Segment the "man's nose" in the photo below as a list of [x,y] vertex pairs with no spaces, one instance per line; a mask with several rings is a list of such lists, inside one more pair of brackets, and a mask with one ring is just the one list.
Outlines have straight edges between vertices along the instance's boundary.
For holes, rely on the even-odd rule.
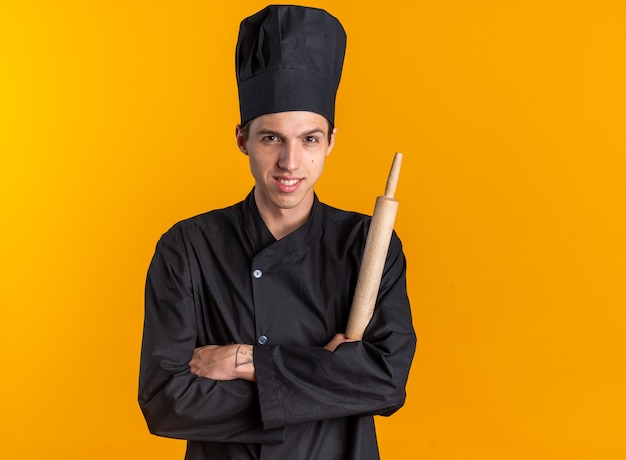
[[289,171],[294,171],[299,168],[300,160],[300,152],[298,146],[294,143],[285,143],[280,156],[279,161],[279,168]]

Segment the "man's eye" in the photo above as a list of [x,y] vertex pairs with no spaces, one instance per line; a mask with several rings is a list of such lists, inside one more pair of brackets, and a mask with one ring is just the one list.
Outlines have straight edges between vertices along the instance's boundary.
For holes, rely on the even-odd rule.
[[306,136],[305,138],[305,142],[310,143],[314,143],[318,142],[318,138],[314,136]]
[[263,141],[268,142],[274,142],[278,141],[278,137],[274,135],[267,135],[263,137]]

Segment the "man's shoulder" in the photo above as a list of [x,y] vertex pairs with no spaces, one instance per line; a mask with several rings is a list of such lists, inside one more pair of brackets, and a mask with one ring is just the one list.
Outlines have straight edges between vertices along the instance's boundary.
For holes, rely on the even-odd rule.
[[325,215],[326,219],[338,225],[353,225],[358,223],[369,222],[370,218],[368,215],[354,211],[337,208],[325,203],[320,202],[320,206],[321,206]]
[[[325,216],[325,224],[327,229],[330,230],[330,234],[336,235],[341,238],[342,234],[344,239],[350,239],[355,238],[364,240],[367,236],[372,218],[372,216],[358,212],[340,209],[320,202]],[[391,239],[392,245],[401,245],[400,240],[394,229]]]
[[211,210],[182,220],[173,225],[163,236],[167,238],[176,235],[188,237],[199,234],[204,234],[236,225],[241,218],[243,202],[240,202],[227,207]]
[[320,203],[323,211],[325,226],[327,227],[332,226],[335,231],[352,233],[357,232],[366,232],[371,218],[370,216],[365,214],[354,211],[337,208],[324,203]]

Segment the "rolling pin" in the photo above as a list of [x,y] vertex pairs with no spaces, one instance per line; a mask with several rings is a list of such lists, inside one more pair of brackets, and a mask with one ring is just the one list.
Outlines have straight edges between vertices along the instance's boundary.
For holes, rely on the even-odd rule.
[[361,340],[365,330],[370,321],[373,314],[383,271],[389,247],[398,206],[398,202],[394,198],[402,161],[402,154],[396,152],[387,182],[384,196],[377,197],[375,206],[367,236],[362,260],[349,317],[345,335],[351,340]]

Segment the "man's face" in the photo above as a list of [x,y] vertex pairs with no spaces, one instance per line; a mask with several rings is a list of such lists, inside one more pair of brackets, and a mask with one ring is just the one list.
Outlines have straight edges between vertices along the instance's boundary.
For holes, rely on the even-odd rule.
[[291,211],[308,212],[312,206],[314,194],[313,188],[322,173],[326,157],[333,148],[335,134],[334,130],[329,142],[328,136],[329,124],[325,117],[312,112],[300,111],[293,111],[263,115],[253,120],[250,126],[247,141],[238,126],[237,129],[237,142],[240,149],[249,156],[251,172],[255,180],[255,199],[260,210],[273,213],[283,213]]

